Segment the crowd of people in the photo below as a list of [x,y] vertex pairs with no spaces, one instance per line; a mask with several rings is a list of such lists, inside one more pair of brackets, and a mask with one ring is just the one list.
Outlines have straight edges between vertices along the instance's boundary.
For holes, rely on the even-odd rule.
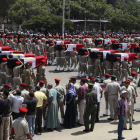
[[[81,58],[74,47],[72,52],[68,52],[66,47],[62,47],[61,53],[55,49],[54,41],[59,40],[63,41],[64,37],[55,36],[33,35],[19,35],[2,35],[1,37],[1,46],[10,46],[14,50],[23,51],[26,53],[32,53],[38,55],[42,55],[47,54],[48,60],[48,64],[54,65],[54,60],[56,60],[56,66],[55,70],[57,70],[57,66],[60,65],[60,71],[66,71],[66,66],[70,71],[72,67],[75,69],[78,61],[79,66],[78,70],[80,79],[80,86],[76,81],[77,77],[71,77],[66,87],[61,86],[61,79],[57,78],[54,79],[56,84],[55,86],[47,83],[46,72],[46,61],[42,60],[41,64],[34,69],[32,67],[32,61],[30,61],[25,66],[19,57],[16,62],[16,66],[12,69],[7,68],[7,61],[10,57],[2,58],[0,76],[1,76],[0,83],[2,90],[0,102],[0,140],[8,140],[10,131],[10,139],[16,138],[16,140],[25,139],[33,139],[34,134],[40,135],[42,132],[42,123],[45,130],[52,131],[59,128],[61,124],[65,128],[72,128],[76,125],[85,125],[85,129],[84,132],[88,132],[93,131],[95,122],[99,122],[100,117],[100,101],[104,94],[106,104],[104,117],[109,115],[108,108],[110,111],[109,121],[116,120],[118,114],[119,123],[118,130],[118,140],[123,139],[122,130],[127,130],[127,119],[129,119],[129,129],[132,130],[132,121],[134,121],[134,104],[136,103],[137,91],[137,69],[139,65],[138,57],[137,55],[132,63],[132,68],[130,73],[127,56],[122,63],[122,73],[124,74],[125,79],[124,83],[118,83],[120,76],[121,69],[120,66],[120,58],[118,57],[116,62],[114,62],[113,67],[110,68],[110,62],[105,62],[106,68],[101,65],[100,58],[100,54],[94,63],[89,58],[87,62],[88,55],[89,56],[87,51]],[[70,36],[70,35],[64,38],[78,44],[80,40],[85,46],[95,47],[94,41],[91,36]],[[102,87],[98,82],[97,75],[104,76],[104,80],[102,77],[103,84]],[[58,113],[60,108],[61,121],[59,121]],[[89,129],[89,118],[91,115],[91,126]],[[89,75],[87,75],[87,63],[88,61]],[[98,47],[107,47],[100,43]],[[106,38],[113,37],[106,34]],[[117,36],[112,36],[117,40],[118,40]],[[92,42],[88,44],[88,40],[92,40]],[[46,41],[52,41],[47,45]],[[129,39],[128,35],[125,39]],[[126,69],[126,74],[123,70]],[[83,77],[80,76],[84,73]],[[97,36],[101,38],[101,35]],[[112,46],[109,43],[108,46]]]

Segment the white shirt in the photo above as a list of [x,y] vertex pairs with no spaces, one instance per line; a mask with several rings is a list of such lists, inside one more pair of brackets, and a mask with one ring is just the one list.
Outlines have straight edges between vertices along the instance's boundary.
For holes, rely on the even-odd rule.
[[94,90],[97,94],[97,101],[100,102],[100,93],[102,90],[102,89],[99,84],[97,84],[95,83],[93,87],[93,92]]
[[16,95],[15,96],[12,94],[10,94],[10,100],[12,101],[12,105],[11,110],[12,112],[19,113],[19,108],[21,107],[24,100],[24,98],[20,96]]

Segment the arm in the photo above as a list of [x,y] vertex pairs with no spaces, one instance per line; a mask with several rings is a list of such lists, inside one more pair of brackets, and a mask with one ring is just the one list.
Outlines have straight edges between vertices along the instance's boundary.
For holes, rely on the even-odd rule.
[[18,90],[16,89],[12,91],[8,94],[12,94]]
[[118,110],[116,107],[115,111],[114,120],[117,120]]
[[134,103],[136,103],[136,97],[137,96],[133,95]]
[[46,99],[43,105],[44,108],[48,102],[48,99]]
[[22,67],[24,65],[20,60],[19,58],[18,61],[22,64],[20,66]]

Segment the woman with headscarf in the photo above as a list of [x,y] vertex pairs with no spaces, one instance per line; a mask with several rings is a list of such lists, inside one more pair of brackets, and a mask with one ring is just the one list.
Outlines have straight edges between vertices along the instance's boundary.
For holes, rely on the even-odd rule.
[[67,92],[65,100],[66,100],[66,108],[64,120],[64,127],[69,128],[75,127],[75,117],[76,119],[75,112],[75,101],[76,93],[75,88],[73,84],[74,83],[69,83],[67,86],[67,88],[68,92]]

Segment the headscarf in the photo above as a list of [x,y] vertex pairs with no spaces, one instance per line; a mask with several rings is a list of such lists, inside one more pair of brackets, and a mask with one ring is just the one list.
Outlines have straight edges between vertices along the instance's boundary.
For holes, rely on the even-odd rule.
[[74,96],[76,96],[76,91],[73,83],[70,83],[70,88],[69,88],[67,93],[66,94],[66,98],[65,98],[66,100],[69,93],[70,95],[70,93]]

